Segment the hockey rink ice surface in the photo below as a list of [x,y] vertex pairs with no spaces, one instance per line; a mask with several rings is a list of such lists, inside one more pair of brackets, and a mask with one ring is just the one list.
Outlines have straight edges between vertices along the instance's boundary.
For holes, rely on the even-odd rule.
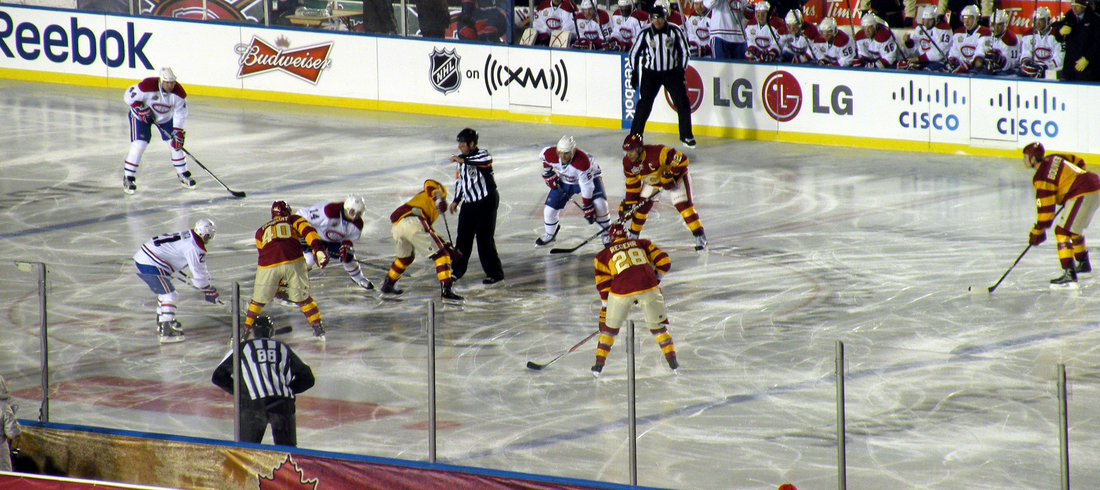
[[[642,234],[670,253],[673,268],[662,283],[681,368],[672,375],[636,310],[639,485],[675,489],[768,489],[790,481],[803,490],[837,488],[835,343],[845,345],[848,488],[999,489],[1057,488],[1060,484],[1056,366],[1066,364],[1071,482],[1088,488],[1100,480],[1100,325],[1097,275],[1083,275],[1078,291],[1051,291],[1047,281],[1060,273],[1053,238],[1028,252],[994,294],[967,292],[994,284],[1022,252],[1035,217],[1031,173],[1017,159],[870,150],[701,137],[689,156],[695,203],[710,240],[709,251],[696,253],[691,235],[667,200],[656,206]],[[234,281],[248,300],[255,270],[254,231],[268,219],[271,201],[283,198],[296,208],[361,194],[369,204],[356,254],[376,286],[394,257],[388,215],[434,178],[453,190],[455,135],[465,126],[475,127],[494,158],[501,199],[496,239],[507,278],[486,288],[476,256],[456,289],[467,305],[439,307],[437,322],[439,463],[629,484],[625,328],[600,379],[591,377],[596,339],[540,372],[524,368],[527,361],[546,363],[595,331],[599,301],[591,272],[598,239],[572,254],[549,255],[549,247],[570,247],[596,232],[575,206],[566,207],[556,243],[536,249],[546,192],[537,153],[568,133],[601,164],[612,207],[624,197],[620,146],[626,131],[335,109],[191,96],[186,147],[227,184],[249,196],[236,200],[192,162],[198,189],[179,187],[165,145],[155,141],[143,156],[136,195],[123,195],[119,176],[129,143],[123,90],[0,81],[0,292],[6,312],[0,320],[0,367],[22,407],[18,418],[37,419],[40,352],[35,274],[16,270],[15,260],[48,263],[52,422],[231,440],[232,400],[209,382],[211,373],[227,351],[232,319],[228,306],[207,305],[198,291],[180,283],[179,316],[187,341],[161,345],[154,330],[155,297],[135,275],[131,256],[149,236],[190,228],[198,218],[209,217],[219,226],[208,257],[215,284],[228,304]],[[310,276],[327,331],[327,343],[316,342],[298,310],[270,304],[264,312],[295,331],[282,337],[313,368],[318,384],[298,399],[299,447],[416,461],[428,460],[426,304],[440,293],[429,261],[419,255],[400,282],[404,301],[384,301],[354,285],[337,263]],[[647,142],[680,145],[673,135],[650,133]]]

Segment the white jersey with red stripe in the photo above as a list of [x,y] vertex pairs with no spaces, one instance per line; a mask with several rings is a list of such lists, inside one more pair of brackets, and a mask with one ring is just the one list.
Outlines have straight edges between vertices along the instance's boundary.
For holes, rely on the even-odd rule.
[[1061,43],[1056,40],[1053,34],[1053,30],[1048,27],[1045,33],[1038,33],[1033,29],[1021,37],[1021,61],[1030,60],[1051,70],[1059,70],[1063,67],[1064,54]]
[[952,36],[952,44],[951,49],[948,55],[949,60],[961,64],[972,65],[974,60],[979,58],[983,59],[986,51],[989,45],[989,39],[991,32],[985,27],[978,26],[973,31],[968,32],[965,27],[960,27],[955,30]]
[[943,62],[951,49],[952,37],[952,32],[949,25],[945,22],[940,22],[929,29],[921,25],[916,28],[905,46],[907,57],[916,58],[921,62]]
[[818,58],[817,54],[817,50],[813,49],[814,45],[820,43],[824,44],[824,40],[820,35],[815,25],[809,23],[805,23],[797,35],[789,31],[786,35],[783,43],[785,57],[788,56],[792,57],[791,63],[809,63],[816,62]]
[[686,19],[684,29],[690,44],[697,47],[704,46],[710,46],[711,42],[711,36],[709,26],[710,20],[708,16],[700,15],[689,15]]
[[192,274],[192,283],[199,288],[205,288],[209,286],[211,277],[205,259],[207,252],[201,238],[191,229],[178,232],[159,235],[144,243],[139,251],[133,256],[133,260],[138,264],[157,267],[171,274],[190,267]]
[[553,31],[562,30],[576,34],[576,25],[574,21],[574,13],[576,10],[573,4],[567,0],[563,0],[558,6],[554,6],[550,0],[546,0],[538,5],[534,18],[533,25],[537,33],[541,35],[550,35]]
[[355,242],[359,240],[363,226],[362,218],[357,218],[353,221],[349,221],[345,218],[342,203],[336,202],[329,203],[323,202],[311,207],[299,210],[297,214],[305,218],[316,231],[323,241],[339,243],[345,241]]
[[1015,69],[1019,66],[1021,58],[1021,44],[1016,35],[1006,30],[1000,37],[992,36],[989,38],[990,42],[986,52],[986,57],[990,58],[993,53],[1004,59],[1004,65],[996,69],[1006,71]]
[[562,164],[558,155],[556,146],[545,147],[540,156],[544,175],[548,169],[552,169],[562,183],[569,185],[579,185],[581,189],[581,197],[585,199],[592,199],[595,184],[594,180],[601,176],[601,170],[591,154],[575,148],[572,160],[567,164]]
[[897,62],[899,48],[891,30],[886,25],[878,24],[874,36],[867,36],[864,30],[857,31],[855,38],[856,57],[864,61],[864,66],[880,68],[893,67]]
[[156,77],[149,77],[128,88],[124,94],[124,100],[127,105],[132,107],[135,102],[142,104],[151,108],[158,124],[164,125],[168,124],[173,128],[183,128],[188,115],[186,100],[186,93],[181,85],[177,82],[172,92],[166,92],[161,89],[160,80]]
[[855,55],[855,46],[852,38],[846,33],[842,31],[837,31],[831,42],[825,42],[823,37],[820,42],[814,42],[815,52],[817,56],[819,63],[826,66],[834,66],[847,67],[851,66]]
[[628,46],[632,46],[635,39],[642,29],[649,25],[648,15],[639,10],[635,9],[628,15],[623,16],[621,10],[617,9],[612,13],[611,20],[611,24],[612,38]]
[[787,31],[785,23],[776,17],[769,17],[769,23],[762,26],[754,22],[745,28],[747,51],[752,52],[753,56],[765,56],[773,59],[782,53],[787,36]]
[[576,18],[576,25],[578,32],[578,38],[600,43],[606,42],[611,40],[611,28],[610,17],[606,11],[602,10],[596,10],[596,16],[592,19],[587,19],[582,15]]

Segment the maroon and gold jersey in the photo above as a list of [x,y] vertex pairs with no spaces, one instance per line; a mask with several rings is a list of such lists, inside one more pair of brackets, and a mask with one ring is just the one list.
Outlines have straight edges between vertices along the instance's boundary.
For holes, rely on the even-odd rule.
[[638,201],[643,182],[654,187],[659,187],[679,181],[686,174],[689,161],[687,156],[673,148],[662,145],[646,145],[642,146],[641,162],[632,161],[625,155],[623,159],[623,166],[626,188],[626,195],[623,201],[628,204],[632,204]]
[[258,252],[258,267],[266,268],[305,259],[304,258],[300,240],[304,239],[315,250],[324,249],[316,230],[301,216],[293,215],[274,218],[258,229],[255,235],[255,239]]
[[594,261],[596,287],[600,294],[602,300],[606,300],[609,294],[617,296],[627,296],[651,290],[658,287],[659,283],[657,273],[666,274],[672,266],[669,256],[647,239],[620,239],[598,253]]
[[1037,223],[1035,228],[1042,229],[1049,228],[1052,222],[1056,206],[1062,204],[1066,201],[1088,194],[1100,192],[1100,176],[1084,169],[1085,165],[1084,160],[1073,155],[1063,154],[1053,154],[1045,157],[1036,167],[1033,184],[1036,190]]
[[439,212],[437,208],[437,202],[446,202],[447,192],[444,186],[438,182],[433,180],[427,180],[424,184],[424,190],[419,193],[406,203],[398,207],[390,216],[391,223],[396,223],[413,212],[414,208],[420,209],[421,215],[429,225],[432,225],[439,216]]

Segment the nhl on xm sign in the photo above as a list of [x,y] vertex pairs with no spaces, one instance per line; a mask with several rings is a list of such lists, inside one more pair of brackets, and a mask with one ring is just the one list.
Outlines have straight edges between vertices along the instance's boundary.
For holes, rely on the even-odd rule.
[[0,10],[0,49],[7,58],[18,57],[28,61],[36,60],[44,54],[49,61],[56,63],[71,62],[83,65],[92,65],[98,59],[108,67],[117,68],[126,64],[130,68],[137,68],[138,62],[146,69],[154,69],[143,51],[153,34],[146,32],[137,34],[133,22],[127,22],[126,35],[112,29],[107,29],[98,34],[88,28],[79,26],[77,17],[71,17],[68,26],[50,24],[41,29],[33,23],[23,22],[16,24],[8,12]]

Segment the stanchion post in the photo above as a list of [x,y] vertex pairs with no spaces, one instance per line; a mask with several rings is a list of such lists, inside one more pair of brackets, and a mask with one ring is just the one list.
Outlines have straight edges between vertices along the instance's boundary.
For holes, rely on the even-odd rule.
[[1065,364],[1058,364],[1057,383],[1059,411],[1059,437],[1060,459],[1061,481],[1061,490],[1070,490],[1070,475],[1068,441],[1068,409],[1066,383],[1066,369]]
[[435,327],[435,303],[429,300],[427,306],[428,311],[426,323],[427,327],[428,362],[428,437],[429,453],[428,457],[429,463],[436,463],[437,438],[436,407],[436,353],[435,336],[436,332]]
[[844,376],[844,350],[842,341],[836,341],[836,396],[837,418],[837,452],[838,490],[846,490],[846,447],[845,424],[845,399]]
[[628,395],[627,393],[628,411],[629,441],[629,464],[630,486],[637,486],[638,475],[637,452],[636,394],[636,379],[635,360],[636,354],[634,330],[634,322],[629,320],[627,332],[626,342],[628,369],[627,376]]
[[39,411],[39,422],[49,422],[49,348],[47,326],[47,293],[46,282],[47,276],[45,263],[39,262],[26,262],[16,261],[15,264],[21,272],[31,272],[33,268],[37,268],[37,294],[39,301],[40,329],[40,346],[41,350],[40,361],[40,378],[42,398]]

